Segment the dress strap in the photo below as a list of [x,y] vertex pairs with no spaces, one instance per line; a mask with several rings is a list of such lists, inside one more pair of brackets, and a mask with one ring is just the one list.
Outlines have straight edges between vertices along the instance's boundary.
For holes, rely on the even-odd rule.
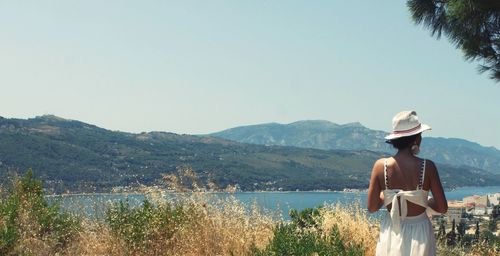
[[419,183],[417,189],[418,190],[422,190],[423,188],[424,181],[425,177],[425,173],[426,159],[423,159],[422,162],[421,169],[420,167]]
[[387,159],[384,159],[384,179],[385,189],[388,189],[388,183],[387,168]]

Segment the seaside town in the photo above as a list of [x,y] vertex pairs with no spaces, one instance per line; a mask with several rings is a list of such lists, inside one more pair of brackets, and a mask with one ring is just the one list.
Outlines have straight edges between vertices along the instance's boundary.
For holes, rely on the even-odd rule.
[[442,215],[433,215],[432,220],[437,238],[445,240],[448,245],[455,245],[461,243],[470,243],[479,240],[480,236],[483,239],[493,236],[500,237],[500,231],[498,219],[500,215],[500,193],[492,193],[494,194],[477,195],[473,195],[465,197],[461,200],[454,200],[448,201],[448,210],[446,214]]

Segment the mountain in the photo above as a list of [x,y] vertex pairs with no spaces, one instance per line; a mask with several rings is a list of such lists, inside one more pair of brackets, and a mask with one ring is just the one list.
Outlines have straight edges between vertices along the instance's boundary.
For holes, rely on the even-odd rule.
[[[372,165],[376,159],[382,157],[383,153],[365,150],[327,150],[281,146],[270,146],[241,143],[214,137],[183,135],[165,132],[131,133],[112,131],[74,120],[68,120],[53,116],[43,116],[25,120],[0,118],[0,181],[6,181],[5,176],[15,172],[25,172],[28,168],[32,168],[36,176],[45,180],[46,188],[51,192],[106,192],[117,186],[131,186],[139,184],[151,185],[160,183],[163,174],[175,173],[178,167],[190,166],[202,182],[212,181],[221,188],[237,184],[244,190],[307,190],[326,189],[339,190],[345,188],[367,188]],[[482,185],[495,185],[500,183],[500,177],[478,168],[460,167],[442,165],[440,168],[442,180],[446,187]]]
[[[267,145],[291,146],[305,148],[312,148],[328,150],[367,150],[392,153],[395,151],[383,139],[387,132],[374,130],[365,127],[359,123],[352,123],[341,125],[321,120],[301,121],[288,124],[281,124],[273,123],[238,127],[211,134],[213,136],[244,143]],[[422,144],[421,156],[442,163],[457,166],[469,166],[487,170],[500,175],[500,151],[493,147],[484,147],[476,143],[461,139],[455,139],[424,137]]]
[[288,124],[283,124],[273,123],[238,127],[211,134],[209,135],[234,141],[253,144],[270,145],[291,146],[305,148],[314,148],[328,150],[332,149],[351,150],[367,150],[389,152],[390,148],[382,139],[386,132],[370,130],[359,123],[351,123],[343,125],[339,125],[328,121],[318,120],[312,121],[300,121]]

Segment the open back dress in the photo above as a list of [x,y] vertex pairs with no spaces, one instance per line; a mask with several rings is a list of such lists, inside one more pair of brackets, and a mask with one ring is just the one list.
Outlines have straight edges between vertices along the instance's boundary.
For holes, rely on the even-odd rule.
[[[383,190],[384,200],[384,206],[392,205],[391,211],[382,218],[380,226],[380,234],[376,250],[376,255],[385,256],[431,256],[436,254],[436,243],[432,225],[425,211],[418,216],[407,216],[407,201],[411,202],[428,209],[428,191],[423,190],[423,186],[425,175],[425,158],[420,169],[419,182],[415,190],[406,191],[398,189],[388,189],[387,160],[384,161],[384,172],[385,190]],[[398,198],[399,200],[399,208],[398,205]]]

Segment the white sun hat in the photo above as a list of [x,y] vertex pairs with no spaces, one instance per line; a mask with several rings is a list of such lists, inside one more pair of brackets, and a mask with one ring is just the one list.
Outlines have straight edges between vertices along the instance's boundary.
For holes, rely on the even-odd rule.
[[418,119],[417,113],[414,111],[402,111],[395,115],[392,121],[393,130],[392,133],[385,137],[386,140],[391,140],[399,138],[404,137],[415,135],[427,130],[431,130],[431,127],[428,125],[420,123]]

